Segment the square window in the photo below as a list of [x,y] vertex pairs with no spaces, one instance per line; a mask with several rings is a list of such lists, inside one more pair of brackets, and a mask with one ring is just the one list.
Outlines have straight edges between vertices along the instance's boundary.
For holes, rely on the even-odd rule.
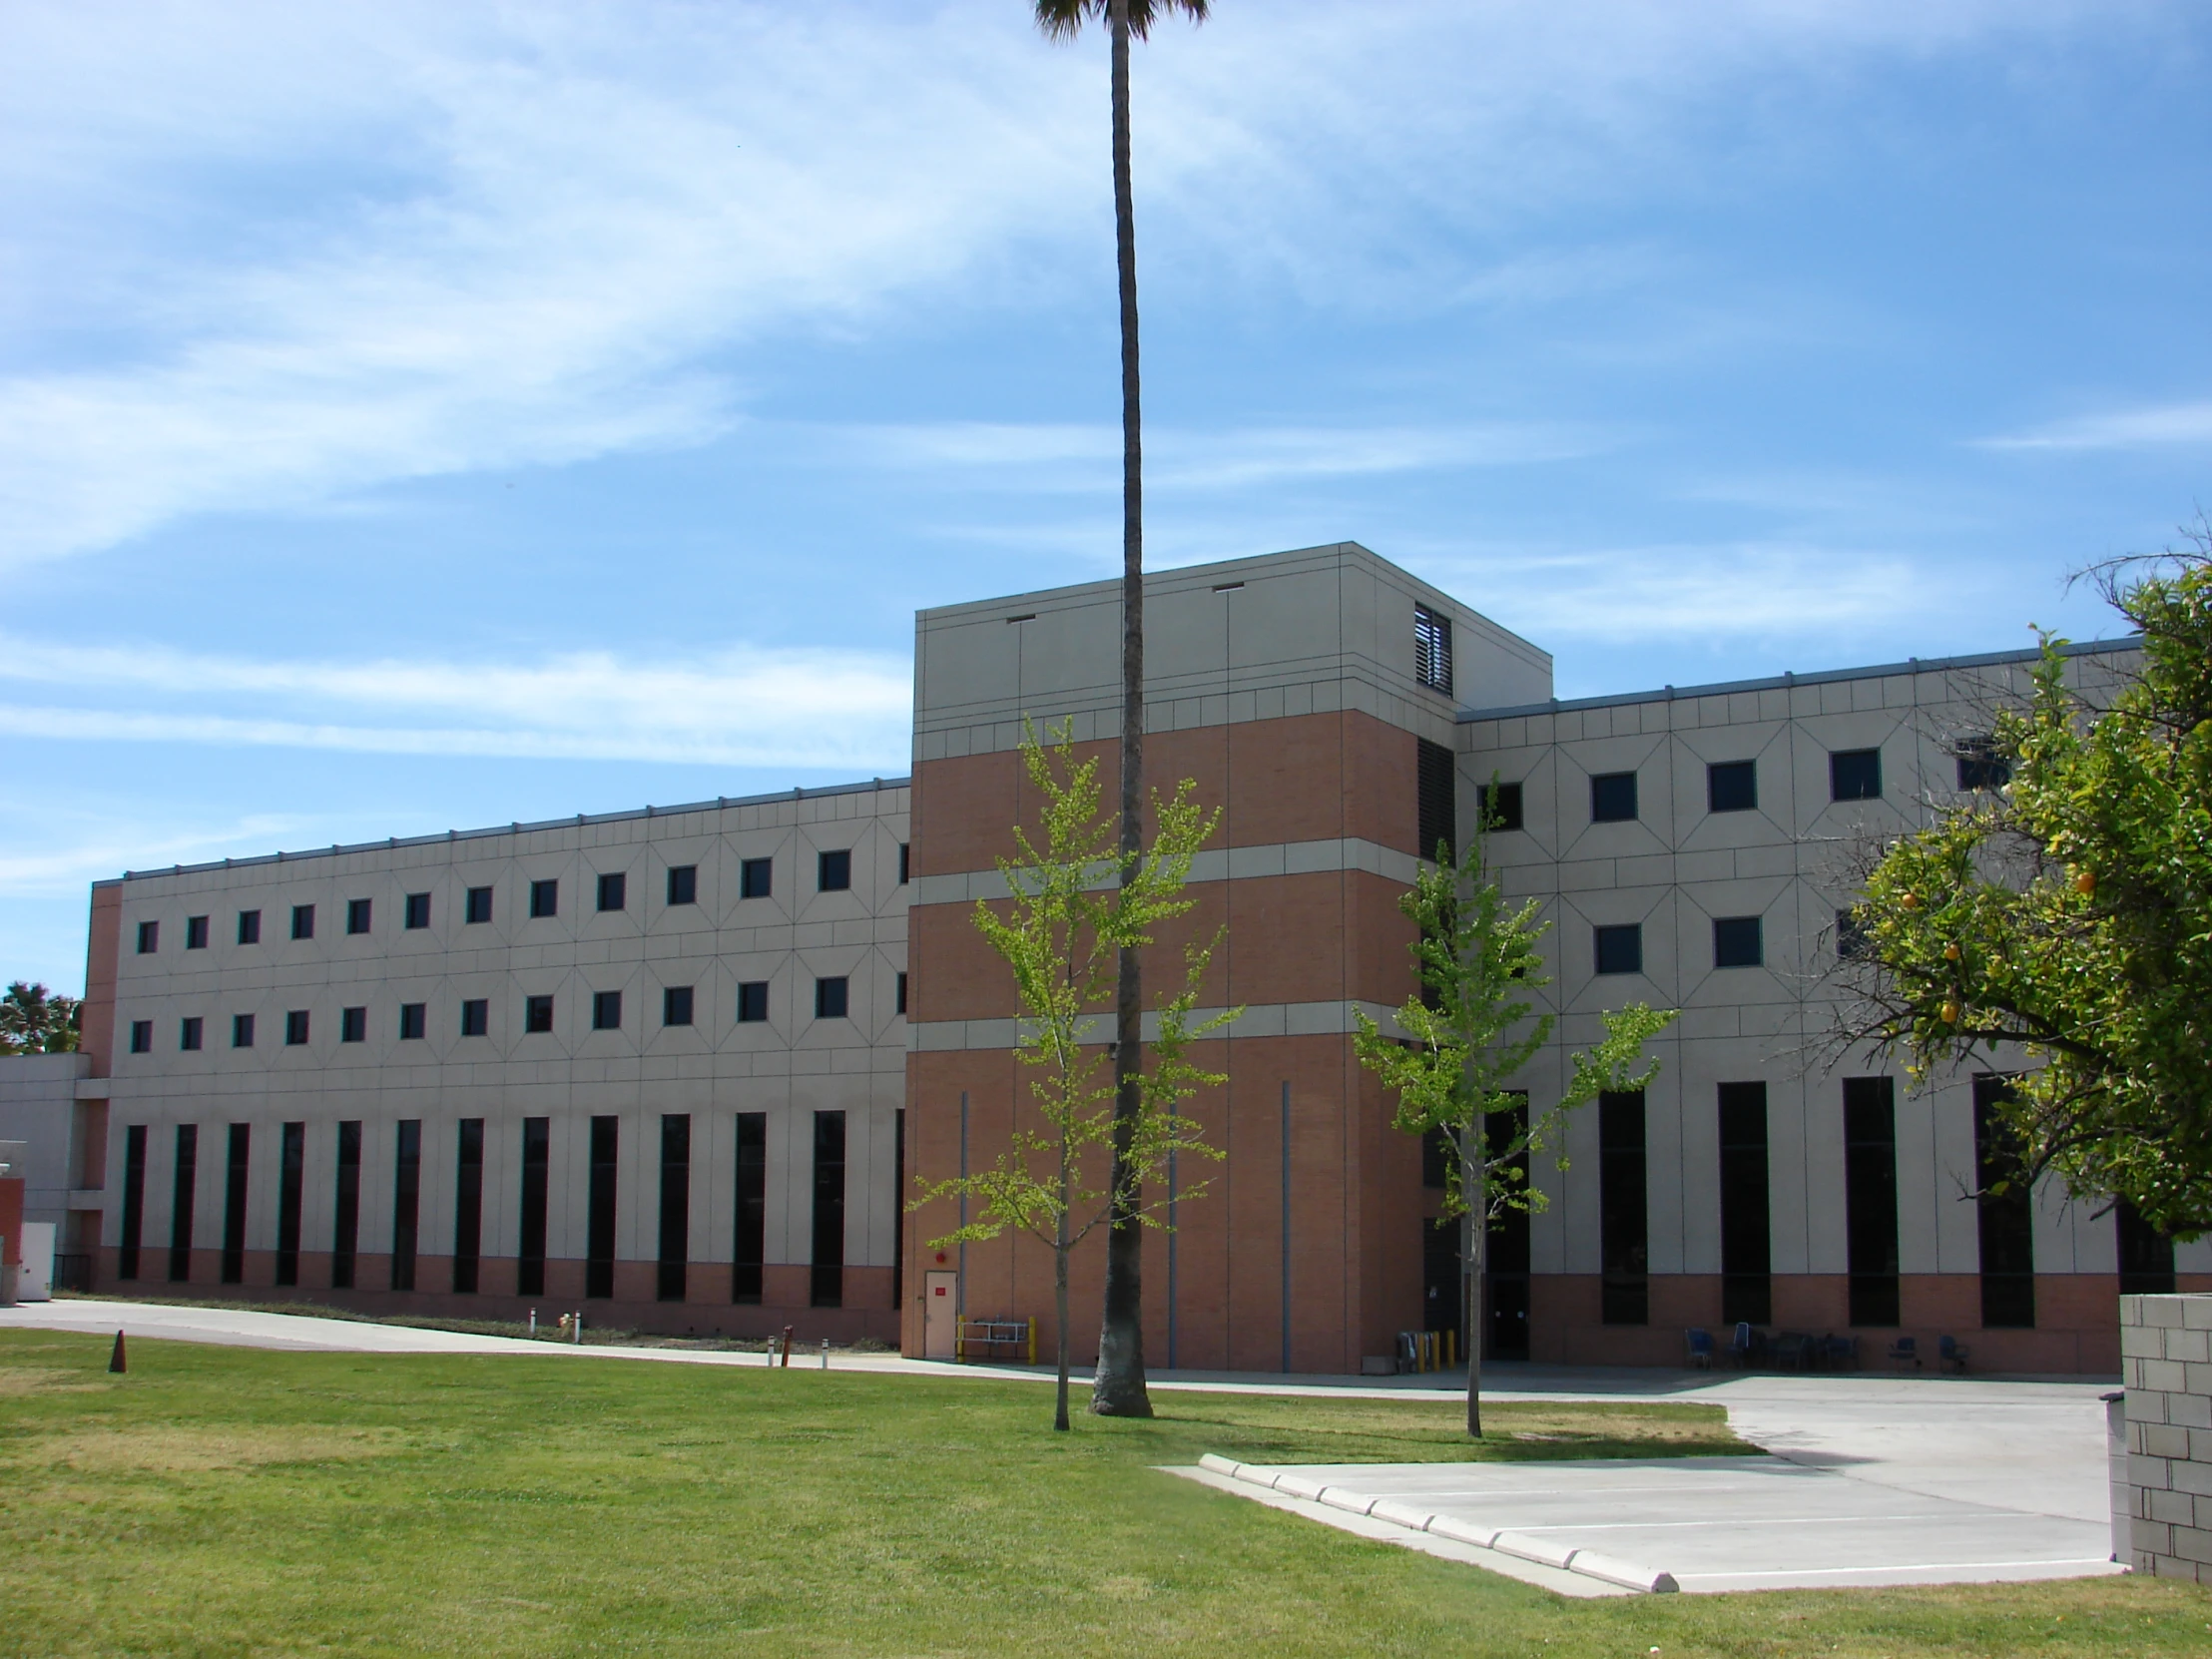
[[908,974],[902,971],[896,974],[895,997],[895,1012],[900,1015],[905,1015],[908,1010]]
[[737,1017],[739,1023],[754,1023],[767,1022],[769,1015],[769,984],[765,981],[741,983],[738,988]]
[[1453,691],[1452,628],[1450,619],[1417,603],[1414,607],[1414,658],[1415,678],[1420,685],[1448,695]]
[[818,862],[818,891],[850,890],[851,857],[849,849],[820,851]]
[[558,878],[534,880],[530,883],[529,915],[533,918],[549,918],[557,915],[559,885]]
[[901,885],[908,884],[910,877],[910,845],[903,842],[898,844],[898,863],[897,884]]
[[137,954],[149,954],[158,952],[159,944],[159,920],[149,920],[139,923],[137,933]]
[[1714,814],[1757,810],[1757,762],[1743,761],[1708,765],[1708,809]]
[[847,1016],[848,996],[848,980],[842,976],[816,979],[815,1014],[817,1018],[841,1018]]
[[765,898],[771,896],[773,859],[769,857],[745,858],[741,865],[741,898]]
[[525,1033],[542,1034],[553,1031],[554,999],[550,994],[526,996],[525,1011]]
[[697,902],[697,865],[671,866],[667,873],[667,904],[672,905],[689,905]]
[[261,911],[257,909],[239,911],[238,918],[238,943],[243,945],[258,944],[261,938]]
[[468,999],[461,1003],[461,1036],[466,1037],[480,1037],[488,1035],[488,999]]
[[209,916],[205,915],[187,917],[186,949],[191,950],[208,948],[209,940]]
[[202,1017],[193,1016],[183,1018],[180,1023],[180,1048],[184,1051],[198,1051],[203,1048],[204,1024]]
[[466,924],[490,923],[493,915],[493,889],[489,886],[469,887],[466,892],[464,920]]
[[1716,968],[1756,967],[1763,964],[1763,929],[1761,916],[1713,919],[1714,958]]
[[1832,800],[1838,802],[1857,800],[1879,800],[1883,794],[1882,781],[1881,753],[1879,749],[1832,752],[1831,757]]
[[341,1043],[362,1043],[366,1039],[367,1011],[366,1006],[355,1006],[341,1009],[341,1026],[340,1037]]
[[420,1040],[426,1037],[426,1003],[402,1003],[400,1010],[399,1034],[400,1040]]
[[403,927],[409,931],[429,928],[431,912],[431,895],[427,892],[405,894],[403,917]]
[[609,1030],[620,1029],[622,1021],[622,992],[618,990],[594,992],[592,1010],[592,1027],[596,1030]]
[[315,930],[315,906],[311,904],[293,905],[291,912],[291,937],[295,940],[313,939]]
[[371,931],[371,900],[364,897],[348,900],[346,910],[346,934],[351,935],[365,935]]
[[309,1013],[305,1010],[290,1010],[285,1015],[285,1042],[287,1046],[297,1046],[307,1044],[309,1036]]
[[1595,972],[1599,974],[1638,974],[1642,972],[1641,926],[1637,924],[1598,926],[1594,930]]
[[1523,830],[1523,786],[1519,783],[1478,785],[1478,799],[1484,830],[1488,831],[1517,831]]
[[151,1052],[153,1033],[153,1020],[138,1020],[131,1023],[130,1032],[130,1052],[138,1054]]
[[1998,791],[2010,783],[2010,761],[1996,750],[1993,740],[1980,737],[1965,740],[1958,747],[1956,754],[1957,789],[1961,792]]
[[234,1015],[232,1044],[235,1049],[252,1048],[255,1044],[256,1015],[249,1013]]
[[664,1026],[691,1026],[694,1022],[694,991],[692,986],[676,987],[664,987]]
[[621,872],[601,873],[597,878],[597,909],[602,912],[624,910],[626,906],[626,872]]
[[1594,823],[1635,821],[1638,817],[1637,775],[1633,772],[1591,776],[1591,818]]

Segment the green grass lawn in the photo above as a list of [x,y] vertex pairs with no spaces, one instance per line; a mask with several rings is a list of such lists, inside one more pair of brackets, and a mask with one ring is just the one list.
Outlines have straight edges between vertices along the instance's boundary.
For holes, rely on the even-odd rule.
[[[531,1357],[361,1357],[136,1342],[128,1378],[106,1376],[107,1343],[94,1338],[0,1331],[0,1654],[968,1654],[1423,1655],[2143,1654],[2212,1651],[2212,1594],[2171,1584],[2115,1579],[2010,1587],[1577,1600],[1322,1526],[1156,1472],[1210,1449],[1254,1461],[1461,1458],[1451,1400],[1349,1400],[1162,1393],[1153,1422],[1080,1420],[1073,1434],[1052,1435],[1043,1384]],[[1662,1455],[1741,1450],[1710,1405],[1495,1406],[1485,1456]]]

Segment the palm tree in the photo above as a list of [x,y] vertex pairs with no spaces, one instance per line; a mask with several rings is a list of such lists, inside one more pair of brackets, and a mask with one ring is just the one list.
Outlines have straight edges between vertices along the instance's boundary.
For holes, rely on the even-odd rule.
[[[1125,883],[1142,849],[1143,666],[1142,495],[1139,346],[1130,151],[1129,42],[1146,38],[1155,19],[1178,11],[1198,24],[1208,17],[1208,0],[1034,0],[1034,17],[1049,39],[1074,40],[1088,20],[1103,17],[1111,40],[1112,150],[1116,219],[1123,412],[1123,709],[1120,754],[1120,849]],[[1127,1154],[1142,1105],[1140,1089],[1142,984],[1139,949],[1126,945],[1118,954],[1116,992],[1113,1196],[1100,1349],[1090,1409],[1099,1414],[1150,1416],[1141,1340],[1141,1230],[1137,1171]]]

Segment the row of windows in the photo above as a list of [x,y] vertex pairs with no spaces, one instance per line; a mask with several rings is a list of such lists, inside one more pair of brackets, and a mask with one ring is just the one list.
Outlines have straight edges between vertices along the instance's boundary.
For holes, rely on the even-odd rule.
[[[1832,802],[1879,800],[1884,792],[1881,750],[1832,751],[1829,756]],[[1756,760],[1708,764],[1708,813],[1717,814],[1757,811],[1759,800]],[[1633,771],[1590,776],[1590,819],[1592,823],[1633,822],[1639,820],[1638,775]],[[1962,745],[1957,757],[1958,789],[1963,792],[1997,789],[2009,782],[2009,764],[1982,739]],[[1487,830],[1516,830],[1524,829],[1522,784],[1481,785],[1478,793]]]
[[[818,892],[851,889],[851,849],[835,849],[818,852]],[[772,897],[773,858],[759,857],[740,861],[740,899]],[[666,903],[670,906],[697,904],[697,865],[673,866],[666,871]],[[596,909],[603,914],[627,909],[627,872],[609,872],[596,876]],[[548,918],[560,914],[560,880],[552,877],[529,882],[528,913],[531,918]],[[493,886],[468,887],[463,907],[466,924],[489,923],[493,918]],[[403,929],[418,930],[430,927],[432,894],[419,892],[403,895]],[[372,931],[372,899],[358,898],[345,901],[345,933],[362,936]],[[290,907],[290,937],[298,941],[315,937],[316,905],[309,903]],[[255,909],[238,911],[237,938],[242,946],[261,942],[262,911]],[[186,949],[204,949],[209,946],[210,916],[186,917]],[[160,921],[148,919],[138,924],[137,950],[140,955],[159,951]],[[898,883],[908,881],[908,845],[899,844]]]
[[[817,978],[814,982],[814,1018],[848,1018],[849,980],[843,976]],[[664,1028],[692,1026],[695,1022],[695,987],[670,985],[662,991],[661,1023]],[[769,981],[752,981],[737,986],[736,1022],[765,1023],[769,1017]],[[624,1023],[624,992],[610,990],[591,993],[592,1030],[621,1030]],[[524,997],[523,1028],[526,1034],[550,1033],[554,1027],[554,996],[532,995]],[[459,1034],[464,1037],[488,1036],[489,999],[464,999],[459,1005]],[[399,1005],[398,1035],[401,1040],[424,1040],[427,1029],[427,1003],[416,1002]],[[340,1008],[340,1043],[366,1042],[368,1011],[363,1005]],[[304,1046],[310,1039],[310,1011],[293,1009],[284,1015],[284,1045]],[[203,1016],[184,1016],[180,1021],[179,1050],[200,1051],[205,1047],[206,1023]],[[257,1015],[244,1013],[232,1016],[231,1047],[248,1049],[256,1045]],[[154,1021],[143,1019],[131,1022],[130,1051],[136,1055],[153,1051]],[[907,974],[896,974],[895,1013],[907,1012]]]
[[[812,1305],[841,1307],[847,1169],[845,1112],[830,1109],[813,1113]],[[768,1155],[767,1114],[736,1113],[732,1302],[758,1305],[764,1297]],[[680,1303],[687,1297],[692,1173],[692,1116],[667,1113],[659,1121],[658,1299]],[[613,1297],[622,1132],[615,1116],[593,1116],[589,1123],[589,1158],[584,1196],[586,1297]],[[517,1295],[543,1295],[552,1196],[549,1117],[532,1117],[521,1122],[521,1198],[515,1235]],[[485,1119],[457,1120],[450,1290],[463,1295],[477,1292],[484,1246]],[[421,1221],[423,1122],[411,1118],[395,1124],[389,1271],[390,1290],[414,1291]],[[337,1122],[331,1177],[330,1282],[333,1289],[355,1289],[361,1215],[362,1121]],[[281,1123],[278,1142],[276,1283],[298,1285],[306,1172],[306,1123]],[[225,1284],[244,1283],[253,1125],[228,1124],[220,1275]],[[168,1268],[171,1282],[190,1282],[195,1234],[199,1125],[176,1125]],[[127,1126],[118,1277],[136,1281],[143,1269],[149,1126]],[[904,1112],[898,1112],[894,1192],[904,1183]],[[894,1248],[892,1306],[901,1304],[902,1238]]]

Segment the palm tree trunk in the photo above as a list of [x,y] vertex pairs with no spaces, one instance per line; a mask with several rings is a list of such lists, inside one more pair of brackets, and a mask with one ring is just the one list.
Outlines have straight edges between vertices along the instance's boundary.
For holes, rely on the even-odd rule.
[[1484,1333],[1482,1316],[1485,1302],[1486,1238],[1490,1205],[1486,1187],[1487,1165],[1486,1154],[1468,1158],[1462,1172],[1462,1194],[1468,1201],[1468,1226],[1463,1285],[1467,1359],[1466,1430],[1471,1437],[1481,1439],[1481,1359]]
[[[1130,33],[1127,0],[1108,0],[1112,61],[1113,156],[1120,310],[1124,444],[1123,705],[1120,757],[1121,848],[1126,883],[1142,846],[1142,761],[1144,732],[1141,441],[1138,324],[1130,153],[1129,53]],[[1137,1172],[1128,1159],[1140,1110],[1142,970],[1137,949],[1126,946],[1118,953],[1112,1191],[1101,1343],[1091,1409],[1100,1414],[1150,1416],[1141,1339],[1141,1250]]]

